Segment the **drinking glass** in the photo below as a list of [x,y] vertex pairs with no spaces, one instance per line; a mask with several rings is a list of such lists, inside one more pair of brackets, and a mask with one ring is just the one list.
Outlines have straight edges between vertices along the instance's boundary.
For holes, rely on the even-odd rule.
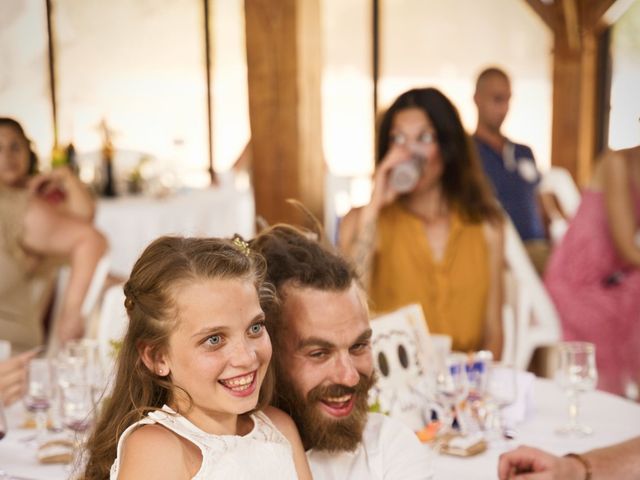
[[94,403],[98,403],[103,393],[106,381],[99,354],[98,346],[96,341],[88,339],[68,341],[58,356],[59,382],[62,389],[69,384],[87,384],[91,386]]
[[514,365],[494,362],[490,367],[487,389],[488,399],[487,404],[489,416],[486,428],[493,433],[498,433],[499,437],[506,439],[513,439],[515,435],[515,431],[514,427],[505,416],[504,410],[511,405],[517,400],[518,391],[517,384],[517,371]]
[[583,392],[594,390],[597,382],[597,374],[594,344],[586,342],[561,342],[558,347],[558,365],[555,378],[557,383],[564,389],[569,401],[568,409],[569,417],[568,423],[555,431],[560,434],[576,434],[582,436],[591,434],[593,429],[579,422],[579,394]]
[[50,407],[53,394],[53,387],[52,370],[50,362],[46,359],[34,359],[30,361],[28,368],[28,378],[27,391],[24,400],[24,404],[27,410],[35,414],[36,430],[36,441],[39,445],[45,436],[47,423],[47,414]]
[[[436,369],[434,382],[436,402],[442,407],[443,413],[443,432],[446,433],[451,428],[454,417],[460,418],[459,406],[462,401],[466,399],[469,390],[468,377],[466,371],[466,355],[457,353],[453,353],[446,356],[441,365]],[[462,425],[458,425],[462,430]]]
[[83,434],[88,430],[92,423],[92,416],[94,408],[92,389],[90,385],[85,384],[83,385],[70,385],[62,389],[62,421],[64,426],[76,434]]
[[4,405],[1,399],[0,400],[0,440],[2,440],[5,436],[8,430],[8,425],[4,411]]

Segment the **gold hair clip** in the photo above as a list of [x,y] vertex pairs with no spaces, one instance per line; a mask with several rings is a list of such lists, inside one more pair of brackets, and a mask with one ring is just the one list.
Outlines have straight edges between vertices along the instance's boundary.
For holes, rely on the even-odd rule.
[[248,257],[250,255],[251,251],[249,244],[245,241],[239,236],[235,236],[232,241],[232,242],[244,255]]
[[127,311],[131,311],[134,307],[134,302],[130,297],[126,297],[124,303],[124,305]]

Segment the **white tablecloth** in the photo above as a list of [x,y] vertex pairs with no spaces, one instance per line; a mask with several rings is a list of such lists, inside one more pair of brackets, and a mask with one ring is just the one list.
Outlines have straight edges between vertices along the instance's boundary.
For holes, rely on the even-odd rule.
[[492,480],[497,479],[497,462],[500,454],[521,444],[526,444],[546,450],[556,454],[564,454],[570,452],[581,452],[623,441],[640,434],[640,405],[616,396],[600,391],[585,393],[580,398],[581,410],[580,419],[595,430],[593,434],[583,438],[561,436],[553,432],[556,428],[566,424],[568,420],[567,399],[558,386],[549,380],[536,379],[534,386],[534,412],[525,422],[516,427],[516,439],[508,442],[500,441],[490,446],[487,451],[474,457],[462,458],[443,455],[434,456],[435,480],[463,479]]
[[111,272],[126,278],[143,249],[153,240],[162,235],[209,236],[227,237],[237,233],[246,238],[251,238],[254,233],[255,210],[253,193],[247,181],[241,187],[233,176],[228,175],[221,178],[220,186],[199,190],[193,190],[175,193],[164,198],[154,198],[143,196],[128,196],[111,199],[102,199],[98,201],[95,224],[106,236],[110,245]]
[[[514,448],[519,444],[528,444],[542,448],[558,454],[570,452],[579,452],[625,440],[640,434],[640,405],[603,392],[595,392],[584,394],[582,401],[582,420],[594,428],[594,434],[585,438],[562,437],[555,434],[554,429],[567,421],[566,399],[558,387],[548,380],[535,379],[535,408],[532,417],[518,427],[517,439],[509,445],[502,443],[491,446],[487,451],[474,457],[464,458],[445,456],[436,456],[425,450],[425,455],[432,455],[434,462],[435,479],[440,480],[456,480],[460,479],[493,480],[497,479],[497,460],[499,455],[506,448]],[[69,474],[63,466],[42,466],[37,464],[34,452],[18,440],[34,432],[14,429],[9,431],[4,440],[0,441],[0,469],[14,475],[36,480],[60,480],[68,478]],[[14,425],[20,421],[19,406],[15,406],[10,409],[10,424]]]

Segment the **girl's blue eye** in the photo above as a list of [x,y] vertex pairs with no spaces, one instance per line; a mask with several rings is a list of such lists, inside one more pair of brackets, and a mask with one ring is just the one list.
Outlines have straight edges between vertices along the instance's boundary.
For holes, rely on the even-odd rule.
[[206,342],[210,345],[211,345],[215,346],[220,344],[221,342],[221,336],[219,335],[214,335],[208,338],[207,338]]
[[249,330],[252,335],[256,335],[262,332],[263,328],[264,328],[264,324],[260,323],[256,323],[256,324],[251,325]]

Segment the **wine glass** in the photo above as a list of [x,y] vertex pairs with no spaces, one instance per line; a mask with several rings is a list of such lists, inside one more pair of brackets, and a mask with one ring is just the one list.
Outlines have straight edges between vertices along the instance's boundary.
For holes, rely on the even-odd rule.
[[597,374],[594,344],[586,342],[561,342],[558,347],[558,365],[555,378],[557,383],[564,389],[569,401],[568,411],[569,415],[569,422],[555,431],[560,434],[575,434],[583,436],[591,434],[593,430],[589,426],[579,423],[579,393],[594,390],[597,382]]
[[98,403],[104,391],[106,380],[99,354],[98,345],[96,341],[88,339],[68,341],[58,356],[59,369],[61,369],[59,382],[63,389],[68,383],[81,384],[87,384],[91,386],[94,403]]
[[39,358],[31,360],[28,367],[28,376],[27,391],[24,400],[24,404],[27,410],[35,414],[36,430],[36,441],[39,445],[45,436],[47,423],[47,414],[50,407],[53,394],[53,384],[51,364],[48,359]]
[[446,356],[441,363],[436,369],[434,382],[436,402],[442,407],[443,415],[444,433],[451,429],[454,418],[458,418],[460,430],[463,430],[463,425],[460,424],[459,405],[467,397],[469,390],[468,378],[466,370],[466,355],[458,353],[453,353]]
[[5,436],[8,430],[8,425],[5,414],[4,409],[5,408],[1,398],[0,400],[0,440],[2,440]]
[[487,404],[489,412],[489,418],[486,426],[492,433],[498,433],[501,438],[509,440],[514,438],[515,434],[514,428],[504,414],[504,410],[511,405],[517,400],[518,391],[517,380],[517,371],[514,365],[495,362],[491,365],[487,387],[488,399]]
[[81,434],[86,432],[92,424],[92,415],[94,408],[92,389],[90,385],[85,384],[83,385],[70,385],[62,389],[62,420],[65,427],[77,434]]

